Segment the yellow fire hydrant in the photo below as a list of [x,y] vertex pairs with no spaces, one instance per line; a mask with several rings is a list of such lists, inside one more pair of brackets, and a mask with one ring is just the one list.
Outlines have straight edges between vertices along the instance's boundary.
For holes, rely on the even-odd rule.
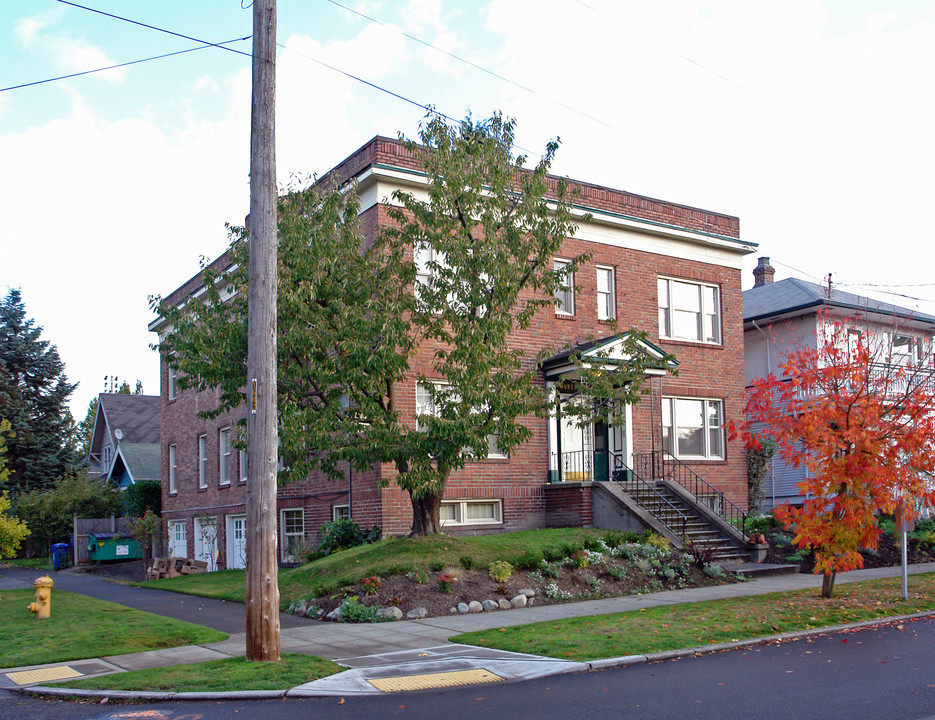
[[51,590],[54,584],[52,579],[47,575],[34,580],[34,585],[36,589],[36,601],[27,606],[28,611],[36,613],[38,619],[50,618],[51,604]]

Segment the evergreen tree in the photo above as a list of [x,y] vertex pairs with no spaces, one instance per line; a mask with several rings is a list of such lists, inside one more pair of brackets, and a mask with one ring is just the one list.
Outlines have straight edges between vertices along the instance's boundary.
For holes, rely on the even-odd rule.
[[12,288],[0,305],[0,417],[9,421],[13,435],[7,439],[9,476],[2,488],[14,492],[51,487],[64,475],[73,462],[71,439],[73,422],[66,404],[76,385],[68,382],[56,347],[41,339],[42,327],[35,327],[33,319],[27,319],[20,291]]
[[90,450],[94,426],[98,405],[98,397],[94,397],[89,403],[87,412],[85,418],[75,426],[75,438],[77,445],[76,454],[78,458],[86,458]]

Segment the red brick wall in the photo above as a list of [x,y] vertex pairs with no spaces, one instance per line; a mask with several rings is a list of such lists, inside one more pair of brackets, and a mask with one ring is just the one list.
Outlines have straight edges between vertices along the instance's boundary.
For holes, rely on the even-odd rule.
[[545,486],[544,490],[546,514],[546,522],[545,527],[593,527],[593,509],[590,483],[573,483],[559,483]]

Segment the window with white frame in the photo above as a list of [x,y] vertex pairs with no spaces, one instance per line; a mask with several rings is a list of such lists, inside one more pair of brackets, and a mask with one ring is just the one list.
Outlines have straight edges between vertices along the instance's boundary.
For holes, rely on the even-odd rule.
[[597,265],[597,320],[613,320],[617,315],[617,306],[614,296],[614,268],[602,265]]
[[713,399],[664,397],[662,403],[663,448],[676,457],[686,459],[724,459],[723,401]]
[[199,460],[199,488],[204,490],[207,486],[208,463],[207,444],[207,435],[200,435],[198,438]]
[[282,562],[287,563],[293,563],[298,561],[297,553],[298,549],[304,542],[304,509],[284,509],[280,511],[281,548]]
[[442,502],[440,509],[440,520],[442,526],[470,525],[481,524],[498,524],[502,522],[502,502],[498,499],[484,499],[480,500],[447,500]]
[[350,504],[338,504],[333,506],[332,509],[333,521],[346,520],[351,518],[350,511]]
[[[434,382],[435,397],[433,397],[426,385],[421,383],[417,383],[416,392],[416,404],[417,430],[422,431],[428,428],[421,418],[425,416],[439,417],[441,410],[437,401],[439,397],[448,394],[449,402],[458,402],[457,394],[450,390],[450,384],[442,382]],[[496,433],[492,433],[487,437],[488,443],[487,458],[504,458],[509,457],[498,446]]]
[[[564,279],[563,284],[556,289],[555,297],[556,301],[555,312],[559,315],[574,315],[574,274],[568,271]],[[559,259],[554,259],[554,271],[567,271],[571,261]]]
[[177,448],[176,444],[170,444],[168,447],[168,464],[169,486],[169,493],[173,494],[177,492]]
[[706,284],[668,278],[658,278],[659,329],[660,337],[679,340],[713,343],[721,343],[719,288],[715,285]]
[[229,485],[231,480],[231,428],[227,427],[219,430],[219,471],[220,479],[219,481],[221,485]]
[[614,268],[606,266],[596,266],[597,293],[598,313],[598,320],[610,320],[615,318],[614,270]]
[[168,367],[167,384],[167,396],[169,401],[174,401],[176,396],[177,388],[177,377],[176,370],[171,367]]
[[247,482],[247,453],[246,449],[239,449],[239,472],[240,482]]
[[892,336],[892,342],[890,356],[890,361],[892,364],[905,366],[916,362],[916,339],[910,336],[897,334]]

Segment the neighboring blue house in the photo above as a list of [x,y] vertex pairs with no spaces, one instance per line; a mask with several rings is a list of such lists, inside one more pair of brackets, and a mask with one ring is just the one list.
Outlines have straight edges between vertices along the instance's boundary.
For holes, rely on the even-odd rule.
[[[744,351],[745,377],[748,388],[757,377],[765,377],[772,373],[781,377],[780,364],[792,348],[799,347],[816,347],[824,322],[848,320],[855,333],[869,332],[888,349],[887,356],[895,363],[931,361],[935,330],[935,317],[927,314],[837,289],[832,285],[820,285],[795,278],[789,278],[774,282],[774,269],[770,266],[768,257],[761,257],[754,271],[755,285],[743,293]],[[793,467],[777,455],[766,480],[764,511],[784,503],[801,504],[804,499],[796,485],[806,478],[806,467]]]
[[160,481],[160,453],[159,396],[100,393],[87,463],[89,477],[111,480],[123,488],[135,483],[152,480]]

